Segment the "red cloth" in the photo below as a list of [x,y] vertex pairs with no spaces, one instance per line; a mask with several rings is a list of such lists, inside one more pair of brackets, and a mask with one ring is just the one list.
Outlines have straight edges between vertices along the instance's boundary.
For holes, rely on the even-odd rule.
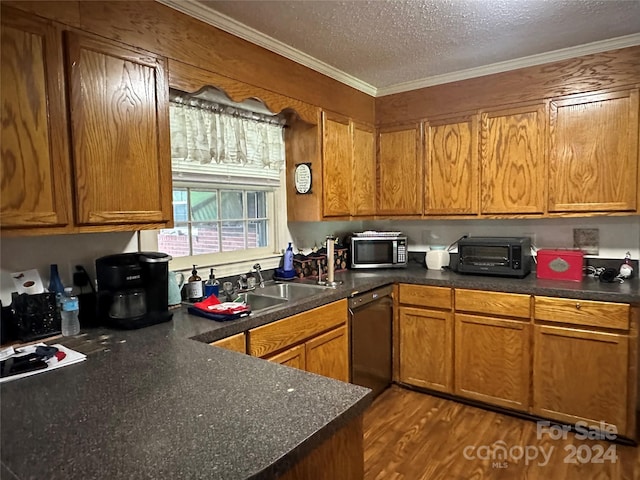
[[219,299],[214,295],[213,295],[200,302],[195,303],[193,307],[205,312],[209,313],[229,315],[244,312],[248,312],[249,308],[245,304],[233,302],[227,302],[221,303]]

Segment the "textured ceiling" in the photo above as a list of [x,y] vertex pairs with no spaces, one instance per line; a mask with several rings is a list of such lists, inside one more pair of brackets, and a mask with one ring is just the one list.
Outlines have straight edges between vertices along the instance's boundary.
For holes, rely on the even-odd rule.
[[640,0],[413,0],[283,1],[220,1],[198,0],[199,4],[222,14],[379,89],[389,88],[397,85],[585,44],[628,35],[640,32]]

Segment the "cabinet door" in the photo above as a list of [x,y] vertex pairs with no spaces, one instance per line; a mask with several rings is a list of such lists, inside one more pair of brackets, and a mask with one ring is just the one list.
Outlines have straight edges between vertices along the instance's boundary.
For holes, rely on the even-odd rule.
[[409,125],[392,129],[381,129],[378,138],[378,163],[377,186],[378,203],[377,214],[382,215],[420,215],[422,211],[422,142],[420,124]]
[[278,354],[267,357],[264,358],[269,361],[270,361],[301,370],[305,370],[306,360],[305,345],[298,345]]
[[349,382],[349,363],[348,340],[348,332],[346,324],[331,331],[316,337],[305,343],[306,353],[306,370],[310,372],[314,373],[346,382]]
[[3,6],[1,18],[1,86],[0,91],[1,121],[0,214],[2,228],[64,226],[71,220],[70,201],[69,161],[64,83],[64,70],[61,33],[47,21],[27,15]]
[[374,215],[376,204],[376,181],[375,136],[373,127],[364,124],[352,123],[353,145],[352,186],[351,209],[351,216],[357,216]]
[[617,431],[624,434],[627,428],[628,337],[624,335],[551,326],[535,325],[534,336],[533,413],[542,416],[570,423],[582,420],[594,425],[601,421],[616,426]]
[[549,212],[598,211],[633,211],[637,210],[638,180],[638,89],[629,91],[552,101],[550,105],[550,157],[549,180]]
[[74,33],[68,33],[68,56],[73,154],[77,223],[81,225],[159,223],[171,221],[171,174],[168,119],[168,82],[166,74],[166,59],[110,41]]
[[480,316],[455,314],[455,393],[468,398],[522,411],[527,411],[529,407],[530,361],[530,325],[524,321],[501,319]]
[[481,114],[481,212],[486,214],[543,213],[545,195],[546,173],[544,141],[545,135],[545,105],[536,105],[492,112],[486,112]]
[[400,356],[399,375],[400,381],[412,385],[449,393],[453,393],[453,322],[451,313],[442,311],[401,307],[399,313],[399,344]]
[[353,144],[351,134],[351,126],[348,118],[326,112],[323,113],[323,213],[325,217],[336,216],[348,216],[350,212]]
[[478,212],[478,177],[479,171],[477,141],[477,116],[466,119],[450,120],[439,122],[432,122],[425,126],[426,157],[424,214],[446,214],[450,215],[463,214],[473,214]]
[[211,345],[242,353],[246,353],[246,338],[245,333],[240,333],[211,343]]

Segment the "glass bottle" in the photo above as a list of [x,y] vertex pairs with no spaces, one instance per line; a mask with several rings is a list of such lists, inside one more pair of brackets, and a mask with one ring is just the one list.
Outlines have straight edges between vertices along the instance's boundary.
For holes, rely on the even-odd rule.
[[64,287],[61,281],[58,270],[58,264],[50,264],[50,279],[48,288],[49,292],[56,294],[56,304],[60,305],[64,292]]
[[192,274],[189,278],[186,288],[187,294],[187,298],[189,302],[200,302],[203,298],[203,283],[201,278],[198,274],[196,269],[196,265],[193,265]]

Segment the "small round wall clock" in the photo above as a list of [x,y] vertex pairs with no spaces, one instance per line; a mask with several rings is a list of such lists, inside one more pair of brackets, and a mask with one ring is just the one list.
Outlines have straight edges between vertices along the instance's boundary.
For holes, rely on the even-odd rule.
[[295,165],[295,174],[294,179],[296,192],[300,194],[307,194],[311,193],[312,180],[311,163],[301,163]]

